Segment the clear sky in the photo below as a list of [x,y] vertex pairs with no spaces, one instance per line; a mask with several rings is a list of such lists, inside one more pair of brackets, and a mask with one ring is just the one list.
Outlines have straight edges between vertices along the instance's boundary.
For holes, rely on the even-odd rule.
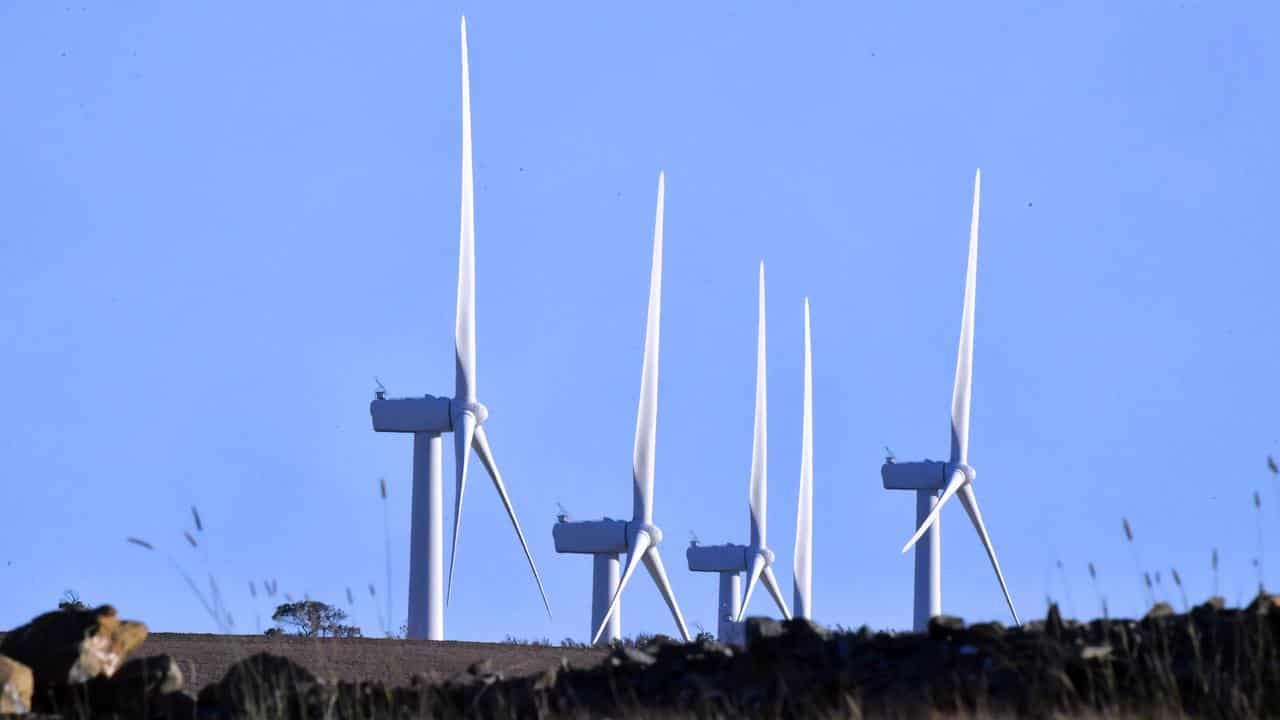
[[[1014,597],[1026,617],[1041,615],[1048,594],[1082,616],[1099,608],[1086,568],[1093,560],[1114,614],[1138,613],[1142,593],[1120,519],[1131,519],[1143,569],[1179,569],[1193,600],[1211,593],[1210,549],[1221,548],[1221,591],[1232,602],[1255,588],[1259,533],[1251,493],[1262,491],[1267,577],[1280,585],[1280,488],[1264,464],[1277,445],[1280,230],[1280,14],[1272,2],[818,3],[790,8],[724,3],[187,3],[74,1],[0,4],[0,395],[0,628],[51,607],[66,588],[169,632],[216,629],[165,551],[203,587],[215,576],[241,631],[253,632],[271,608],[248,594],[249,579],[277,578],[281,591],[347,605],[370,634],[381,625],[366,586],[387,593],[380,477],[388,483],[394,627],[405,621],[411,450],[409,437],[373,433],[367,409],[378,375],[394,395],[451,393],[459,202],[459,15],[469,16],[475,131],[480,379],[492,442],[556,611],[549,622],[494,490],[473,463],[447,635],[456,639],[587,636],[591,560],[554,554],[550,530],[559,501],[578,519],[631,513],[631,462],[657,172],[667,171],[667,200],[656,509],[673,584],[691,626],[715,630],[716,577],[687,572],[683,555],[691,530],[706,542],[747,540],[757,262],[768,272],[770,535],[789,590],[799,464],[802,298],[812,299],[815,376],[815,618],[834,625],[909,626],[913,561],[897,551],[913,529],[913,495],[880,488],[885,444],[901,458],[945,458],[973,172],[984,170],[972,440],[978,495]],[[981,546],[958,504],[944,512],[944,609],[969,619],[1009,619]],[[623,632],[675,632],[658,594],[642,575],[624,599]],[[194,504],[205,519],[199,550],[185,545]],[[155,554],[125,543],[127,535],[155,543]],[[752,610],[771,612],[768,594],[757,593]]]

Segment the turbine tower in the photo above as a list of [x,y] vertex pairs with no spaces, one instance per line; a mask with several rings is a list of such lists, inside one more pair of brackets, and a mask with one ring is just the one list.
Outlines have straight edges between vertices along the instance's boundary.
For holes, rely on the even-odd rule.
[[[767,514],[767,407],[765,289],[764,266],[761,262],[758,283],[758,332],[753,447],[749,487],[749,519],[750,541],[748,545],[728,544],[709,546],[691,544],[686,553],[689,570],[697,572],[714,572],[720,575],[717,631],[720,642],[741,642],[740,623],[757,582],[762,580],[786,619],[791,616],[771,567],[775,556],[766,544]],[[745,599],[741,595],[741,575],[744,571],[749,573]]]
[[972,382],[974,322],[979,219],[980,170],[975,175],[973,205],[969,241],[962,321],[953,391],[951,414],[951,448],[949,461],[896,462],[891,457],[881,468],[884,489],[916,490],[918,529],[903,547],[902,553],[916,545],[913,628],[917,631],[926,631],[930,617],[941,614],[941,546],[939,513],[946,502],[957,493],[983,544],[1015,623],[1020,623],[994,550],[984,524],[973,487],[976,472],[968,463],[969,428]]
[[[597,521],[559,522],[552,528],[557,553],[593,554],[592,644],[621,639],[620,604],[622,593],[638,565],[642,561],[663,596],[685,642],[691,639],[658,551],[663,532],[653,524],[658,375],[664,200],[664,176],[659,174],[657,204],[641,385],[633,457],[633,518],[629,521],[607,518]],[[619,556],[627,553],[626,563],[620,577]]]
[[414,434],[409,596],[408,638],[439,640],[444,638],[443,526],[442,433],[453,433],[456,477],[455,511],[448,586],[451,590],[470,451],[474,449],[494,484],[526,556],[549,617],[550,610],[543,585],[499,471],[484,428],[489,410],[477,400],[476,349],[474,193],[469,75],[465,16],[461,23],[462,91],[462,175],[460,247],[455,332],[455,389],[454,398],[430,396],[387,400],[380,391],[370,406],[374,431]]

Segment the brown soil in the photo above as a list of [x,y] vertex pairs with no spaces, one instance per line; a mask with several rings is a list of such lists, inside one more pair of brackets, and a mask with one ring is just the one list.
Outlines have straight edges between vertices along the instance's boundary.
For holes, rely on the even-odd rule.
[[534,674],[558,664],[564,657],[576,668],[598,664],[608,653],[602,650],[455,641],[419,641],[384,639],[313,639],[309,638],[198,634],[152,633],[134,655],[139,656],[167,654],[175,658],[184,674],[187,688],[198,688],[221,679],[232,663],[259,652],[268,652],[288,657],[321,677],[352,681],[379,681],[396,685],[408,684],[411,675],[435,672],[445,677],[464,670],[472,663],[488,660],[494,672],[501,672],[509,677]]

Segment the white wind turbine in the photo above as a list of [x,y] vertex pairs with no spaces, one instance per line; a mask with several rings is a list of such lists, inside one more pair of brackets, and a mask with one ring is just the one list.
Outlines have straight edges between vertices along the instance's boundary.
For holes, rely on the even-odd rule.
[[549,616],[550,610],[542,583],[494,458],[484,427],[489,410],[477,400],[476,367],[475,257],[474,191],[469,75],[465,16],[461,23],[462,91],[462,175],[460,247],[455,332],[456,365],[454,398],[429,396],[387,400],[381,391],[370,405],[374,431],[414,434],[408,629],[408,638],[440,640],[444,638],[443,526],[442,433],[453,432],[456,476],[455,512],[448,587],[451,588],[470,451],[474,449],[493,481],[529,563]]
[[[643,562],[667,604],[685,641],[691,639],[658,551],[663,532],[653,524],[653,514],[658,384],[664,196],[664,175],[659,176],[652,263],[640,394],[633,457],[633,517],[630,522],[605,518],[599,521],[559,522],[552,528],[557,553],[592,554],[595,560],[593,569],[592,644],[621,639],[620,602],[623,591],[638,565]],[[627,552],[626,564],[620,578],[618,555]]]
[[[980,169],[975,175],[973,204],[968,252],[964,302],[951,409],[951,448],[949,461],[897,462],[891,458],[882,466],[883,486],[887,489],[915,490],[917,494],[917,520],[919,527],[902,549],[903,553],[916,545],[914,612],[913,624],[916,631],[926,630],[931,617],[941,614],[941,543],[939,514],[944,504],[957,493],[985,548],[1015,623],[1020,623],[993,547],[985,527],[973,487],[976,472],[968,463],[969,428],[972,382],[974,326],[979,217]],[[920,545],[915,544],[923,537],[925,542]]]
[[[749,519],[750,541],[748,545],[728,544],[709,546],[692,543],[686,552],[689,570],[697,572],[714,572],[720,574],[717,633],[721,642],[741,642],[740,623],[757,581],[762,580],[784,616],[789,619],[791,615],[771,567],[775,558],[766,541],[767,517],[767,407],[765,289],[764,266],[761,262],[758,283],[758,332],[753,447],[749,486]],[[749,573],[745,598],[741,597],[741,575],[744,571]]]

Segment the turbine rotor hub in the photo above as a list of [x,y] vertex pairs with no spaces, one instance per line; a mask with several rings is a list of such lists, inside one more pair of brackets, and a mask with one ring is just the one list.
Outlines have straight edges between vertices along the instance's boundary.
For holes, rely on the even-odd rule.
[[770,548],[758,548],[755,553],[764,558],[767,566],[771,566],[775,560],[775,554]]
[[660,528],[651,524],[640,524],[635,531],[637,535],[642,532],[650,536],[651,544],[655,546],[660,544],[663,538],[663,534]]
[[976,478],[976,470],[971,466],[967,464],[960,464],[955,468],[964,474],[967,482],[972,484]]
[[489,414],[486,406],[478,402],[468,402],[453,400],[453,416],[457,417],[463,414],[471,414],[475,419],[477,425],[481,425],[485,423]]

